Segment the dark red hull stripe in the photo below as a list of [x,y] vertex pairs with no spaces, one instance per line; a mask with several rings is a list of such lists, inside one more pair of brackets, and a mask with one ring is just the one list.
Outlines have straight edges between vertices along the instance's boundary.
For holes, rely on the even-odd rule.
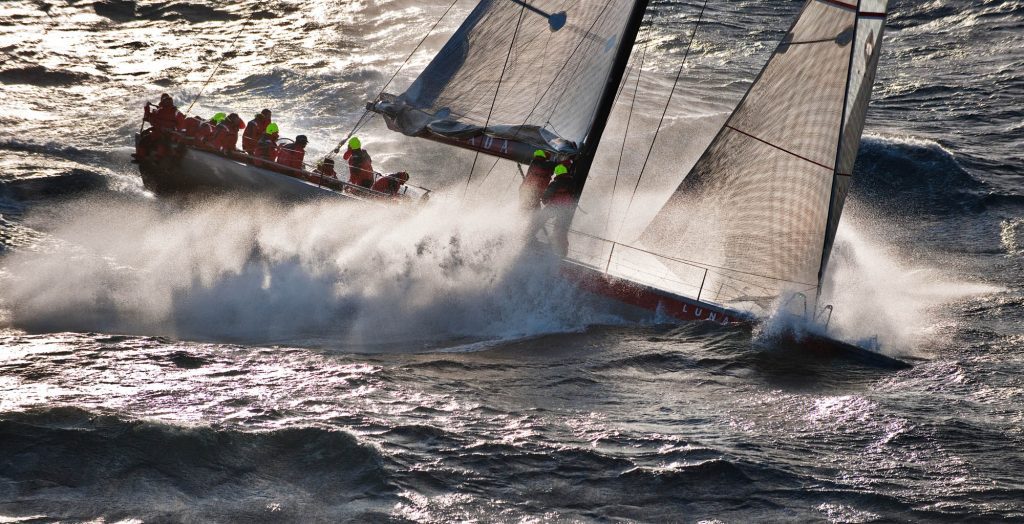
[[857,15],[863,18],[878,18],[883,19],[887,16],[887,12],[861,12]]
[[724,325],[746,323],[748,319],[739,314],[709,304],[672,295],[663,294],[647,286],[633,282],[612,277],[591,269],[565,262],[562,273],[579,287],[592,293],[605,296],[626,304],[651,311],[660,311],[677,319],[685,321],[711,321]]

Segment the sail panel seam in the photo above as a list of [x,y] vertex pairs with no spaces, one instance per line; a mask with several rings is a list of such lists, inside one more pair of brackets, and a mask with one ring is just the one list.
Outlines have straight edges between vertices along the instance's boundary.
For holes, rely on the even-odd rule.
[[786,43],[787,46],[806,44],[827,43],[836,43],[836,37],[832,37],[830,38],[824,38],[815,40],[795,41]]
[[[632,245],[614,241],[571,228],[570,232],[582,236],[605,242],[610,242],[642,253],[647,254],[700,269],[713,269],[776,281],[815,287],[817,285],[796,280],[791,280],[779,277],[774,277],[731,268],[706,263],[663,254],[637,247]],[[728,278],[739,279],[725,275],[721,275]],[[744,281],[746,284],[758,285],[748,282]]]
[[793,156],[832,172],[835,168],[820,163],[784,148],[764,140],[758,137],[727,124],[724,127],[741,134]]
[[839,0],[819,0],[828,4],[852,10],[858,9],[857,5],[848,4]]

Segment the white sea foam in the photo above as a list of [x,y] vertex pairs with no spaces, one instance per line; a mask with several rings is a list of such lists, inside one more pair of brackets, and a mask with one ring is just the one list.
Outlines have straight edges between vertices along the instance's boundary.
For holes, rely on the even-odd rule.
[[557,276],[557,258],[524,249],[522,219],[513,208],[482,207],[455,212],[450,204],[440,203],[405,214],[390,208],[323,202],[290,206],[256,200],[216,200],[185,208],[155,201],[90,199],[63,207],[58,217],[39,217],[40,224],[64,241],[46,253],[19,252],[6,258],[7,275],[0,279],[0,292],[13,326],[35,331],[104,331],[262,342],[339,344],[384,349],[396,344],[429,346],[443,340],[500,339],[578,329],[590,323],[610,320],[588,310],[572,285]]
[[998,286],[971,280],[961,275],[953,256],[903,249],[888,240],[880,228],[893,226],[880,221],[874,228],[870,221],[846,215],[840,226],[831,259],[821,304],[834,304],[835,310],[829,329],[831,334],[845,340],[859,342],[876,337],[884,352],[899,354],[913,353],[923,347],[934,346],[955,320],[955,305],[967,299],[1002,291]]

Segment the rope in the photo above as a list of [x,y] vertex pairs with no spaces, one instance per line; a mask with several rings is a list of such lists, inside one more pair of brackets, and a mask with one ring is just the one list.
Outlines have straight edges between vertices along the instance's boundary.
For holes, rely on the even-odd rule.
[[707,0],[704,0],[703,4],[693,28],[691,35],[671,89],[660,117],[658,125],[653,136],[628,205],[625,212],[616,238],[620,237],[630,210],[636,195],[641,181],[655,145],[659,133],[662,127],[675,91],[682,74],[698,28],[702,20],[707,4]]
[[[502,70],[498,80],[494,95],[484,124],[483,129],[487,129],[499,94],[503,78],[508,66],[515,43],[526,9],[522,6],[521,12],[514,30],[510,44]],[[463,195],[463,202],[468,194],[473,175],[480,153],[476,151],[467,181],[466,188]]]
[[[424,36],[417,44],[387,82],[382,87],[374,98],[375,101],[382,95],[396,78],[401,71],[410,61],[426,40],[449,13],[458,2],[460,0],[452,0],[449,6],[430,28]],[[332,158],[340,151],[342,147],[360,128],[371,120],[377,114],[366,109],[348,134],[325,158]]]
[[[224,62],[228,58],[228,53],[224,53],[214,69],[211,73],[189,105],[185,112],[186,116],[190,114],[193,107],[203,93],[206,88],[215,76]],[[250,14],[244,21],[238,31],[229,41],[236,41],[249,24],[252,19],[252,14]]]

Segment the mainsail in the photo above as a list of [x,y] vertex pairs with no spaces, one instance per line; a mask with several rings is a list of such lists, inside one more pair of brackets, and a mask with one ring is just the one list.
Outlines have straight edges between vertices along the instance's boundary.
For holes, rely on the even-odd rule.
[[[618,276],[735,309],[764,313],[774,299],[787,292],[801,292],[815,299],[823,275],[849,185],[877,63],[884,20],[886,0],[809,0],[792,26],[729,119],[657,215],[638,238],[621,244],[581,235],[574,237],[575,253],[584,253],[580,261]],[[595,252],[608,259],[593,261]]]
[[[528,164],[535,149],[543,149],[560,158],[576,155],[589,132],[620,47],[633,45],[626,27],[637,2],[633,0],[533,0],[526,2],[510,0],[482,0],[411,86],[399,95],[383,94],[368,107],[384,116],[389,127],[406,135],[427,138]],[[538,12],[557,14],[557,20],[548,20]]]

